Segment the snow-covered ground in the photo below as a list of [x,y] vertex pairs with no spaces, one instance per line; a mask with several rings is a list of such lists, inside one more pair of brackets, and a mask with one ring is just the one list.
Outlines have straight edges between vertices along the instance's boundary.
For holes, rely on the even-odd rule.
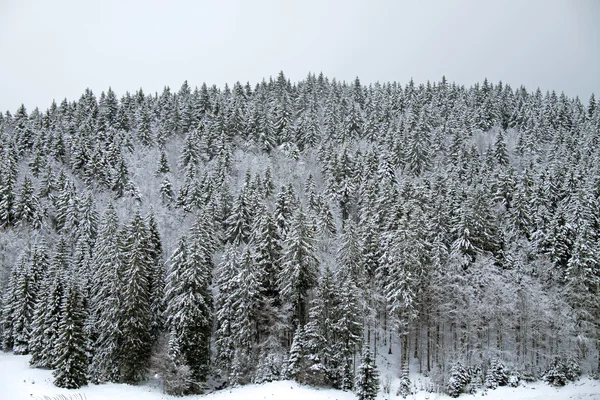
[[[121,384],[90,385],[78,390],[68,390],[55,387],[52,383],[53,379],[51,371],[30,368],[28,364],[29,357],[0,352],[0,400],[9,400],[33,399],[38,400],[110,400],[114,399],[139,400],[182,399],[163,394],[158,387],[150,385],[133,386]],[[351,393],[330,389],[320,389],[303,386],[291,381],[282,381],[259,385],[250,385],[240,388],[225,390],[202,396],[190,396],[184,399],[221,400],[306,400],[352,400],[356,397]],[[479,398],[493,400],[600,400],[600,382],[585,378],[576,383],[557,389],[542,383],[530,384],[516,388],[500,388],[489,391],[484,395],[480,393],[473,395],[461,395],[461,399]],[[407,398],[417,400],[449,400],[448,396],[431,393],[422,390]],[[379,399],[401,399],[395,396],[395,386],[393,381],[390,395],[379,394]],[[422,382],[416,376],[413,380],[418,389]]]

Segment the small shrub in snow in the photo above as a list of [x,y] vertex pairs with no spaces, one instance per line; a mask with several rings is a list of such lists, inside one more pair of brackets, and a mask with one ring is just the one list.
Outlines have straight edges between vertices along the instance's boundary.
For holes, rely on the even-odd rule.
[[456,362],[451,368],[450,373],[448,380],[446,389],[449,396],[454,397],[458,397],[464,390],[466,386],[470,381],[470,377],[468,372],[465,368],[460,362]]
[[366,347],[361,358],[361,363],[358,369],[354,386],[355,392],[359,400],[374,400],[377,396],[379,385],[379,374],[371,353],[369,347]]
[[538,375],[535,373],[530,365],[526,365],[524,369],[519,371],[520,380],[530,383],[538,380]]
[[566,385],[567,379],[565,372],[566,368],[563,362],[559,357],[555,357],[552,363],[546,371],[543,376],[543,380],[550,385],[559,387]]
[[564,386],[569,381],[576,381],[581,375],[581,371],[580,366],[577,360],[571,357],[565,363],[561,357],[555,357],[549,367],[543,375],[543,380],[547,383],[553,386]]
[[506,386],[508,383],[508,373],[503,363],[498,360],[494,359],[491,364],[490,368],[488,370],[486,375],[484,384],[486,388],[490,389],[494,389],[500,386]]
[[508,385],[511,387],[517,387],[519,384],[520,380],[520,376],[518,372],[513,372],[515,373],[510,374],[508,380]]
[[400,397],[405,398],[412,393],[410,389],[411,383],[408,375],[408,371],[404,369],[402,370],[400,377],[399,386],[396,393],[397,396],[402,396]]
[[349,391],[353,389],[354,385],[354,377],[352,369],[350,362],[345,362],[344,365],[343,369],[341,385],[341,389],[344,391]]
[[567,379],[571,381],[575,381],[578,380],[582,373],[579,363],[575,358],[569,357],[566,364],[565,369],[565,375]]
[[184,364],[178,364],[174,362],[169,358],[166,362],[165,368],[163,371],[163,384],[165,393],[176,396],[182,396],[191,393],[193,384],[192,379],[192,373],[190,368]]
[[465,390],[466,393],[475,394],[483,385],[483,381],[484,379],[482,367],[478,365],[473,367],[469,367],[468,370],[470,381]]
[[253,378],[252,377],[252,382],[256,384],[262,384],[260,383],[275,381],[281,378],[282,362],[281,358],[272,353],[270,353],[260,359],[259,363]]

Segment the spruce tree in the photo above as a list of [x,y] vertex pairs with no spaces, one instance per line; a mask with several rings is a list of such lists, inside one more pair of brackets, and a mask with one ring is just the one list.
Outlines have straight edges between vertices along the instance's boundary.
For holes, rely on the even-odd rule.
[[221,262],[218,266],[216,272],[216,287],[218,291],[215,307],[216,326],[215,337],[216,366],[223,379],[228,379],[231,369],[234,356],[235,344],[234,334],[232,326],[235,322],[235,315],[234,300],[229,294],[235,290],[236,284],[235,278],[238,270],[240,254],[234,246],[229,245],[224,251]]
[[16,264],[12,269],[9,278],[7,286],[3,294],[2,302],[1,317],[0,321],[1,325],[2,341],[2,347],[3,351],[11,351],[14,345],[14,319],[17,302],[17,282],[19,281],[20,269],[21,269],[20,264]]
[[42,266],[37,265],[37,260],[33,261],[33,255],[23,254],[17,268],[18,277],[14,291],[15,298],[14,311],[12,319],[14,341],[14,345],[13,349],[15,354],[28,354],[30,336],[35,304],[39,290],[41,275],[44,271],[38,269]]
[[159,332],[163,330],[164,320],[164,315],[165,271],[163,257],[162,243],[155,216],[152,209],[147,217],[148,235],[147,239],[150,253],[151,265],[151,269],[149,277],[150,306],[151,322],[151,337],[153,343],[157,341]]
[[120,242],[118,218],[113,205],[109,204],[105,211],[100,223],[98,237],[92,262],[94,273],[90,293],[90,310],[87,324],[91,333],[89,338],[92,355],[89,371],[91,380],[95,382],[120,381],[120,375],[117,361],[122,335],[119,315],[121,310],[124,264],[120,254]]
[[53,374],[55,378],[54,382],[55,386],[71,389],[79,388],[87,383],[87,372],[88,360],[86,355],[84,330],[85,312],[82,295],[76,277],[71,276],[67,285],[61,309],[61,318],[58,329],[58,333],[54,347],[55,358],[54,366],[55,370]]
[[201,250],[193,241],[189,247],[186,240],[183,236],[169,261],[170,270],[167,279],[166,295],[167,303],[165,312],[166,318],[166,327],[169,334],[169,353],[178,357],[184,365],[188,366],[195,384],[191,385],[188,390],[197,393],[201,388],[197,385],[206,379],[209,362],[209,351],[212,313],[212,299],[209,287],[210,276],[204,264],[204,256],[197,253]]
[[313,227],[308,223],[302,210],[298,210],[295,216],[283,247],[282,268],[279,274],[278,279],[281,294],[285,301],[290,304],[293,310],[294,314],[292,326],[304,325],[306,323],[308,300],[308,293],[315,285],[317,281],[317,273],[319,261],[316,256]]
[[379,388],[379,375],[378,370],[369,347],[367,346],[364,350],[361,358],[361,362],[357,370],[354,388],[356,394],[359,400],[371,400],[376,399]]
[[53,259],[47,274],[42,281],[37,301],[35,306],[29,345],[29,351],[31,355],[30,364],[35,367],[44,368],[53,368],[56,362],[56,354],[54,350],[54,345],[58,337],[61,318],[61,309],[65,295],[65,286],[67,279],[71,255],[70,249],[65,238],[61,237],[56,247]]
[[120,351],[118,362],[122,381],[128,383],[136,383],[144,379],[147,370],[151,347],[151,326],[149,281],[151,272],[151,251],[148,245],[148,234],[146,226],[138,211],[124,232],[123,262],[125,266],[123,274],[122,302],[119,311],[119,320],[121,336]]

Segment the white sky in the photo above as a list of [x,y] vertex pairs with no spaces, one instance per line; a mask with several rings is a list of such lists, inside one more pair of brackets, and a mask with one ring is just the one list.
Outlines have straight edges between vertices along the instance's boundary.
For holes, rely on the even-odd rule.
[[322,72],[329,77],[349,81],[359,76],[362,83],[397,81],[404,84],[413,76],[415,82],[438,81],[443,74],[451,81],[469,85],[486,77],[493,82],[501,80],[515,88],[523,84],[529,89],[555,90],[573,96],[578,95],[586,105],[592,91],[600,96],[600,0],[530,0],[380,1],[318,0],[160,1],[0,0],[0,110],[14,111],[23,102],[30,111],[36,106],[46,110],[53,99],[77,100],[87,86],[97,94],[111,86],[119,96],[142,87],[146,93],[160,91],[166,85],[176,90],[186,78],[190,85],[256,82],[282,71],[293,81],[303,79],[310,72]]

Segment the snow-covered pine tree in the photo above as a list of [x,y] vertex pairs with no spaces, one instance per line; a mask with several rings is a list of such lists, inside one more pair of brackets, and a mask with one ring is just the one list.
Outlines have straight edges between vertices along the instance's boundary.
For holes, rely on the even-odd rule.
[[237,245],[248,243],[251,231],[252,223],[252,217],[250,208],[251,206],[249,200],[249,194],[245,187],[244,187],[234,202],[233,207],[229,216],[226,221],[227,228],[226,235],[228,242]]
[[61,318],[61,309],[65,294],[65,287],[71,257],[69,246],[65,238],[61,236],[57,244],[53,259],[47,274],[42,281],[34,310],[29,346],[29,351],[31,355],[30,364],[35,367],[42,368],[50,368],[54,367],[56,360],[54,345],[57,340]]
[[117,362],[119,349],[121,341],[121,328],[119,322],[119,315],[121,307],[122,295],[123,263],[120,253],[120,239],[118,218],[114,206],[109,203],[100,222],[99,232],[92,261],[93,271],[94,271],[90,293],[90,308],[87,321],[91,351],[91,359],[89,371],[90,378],[93,382],[120,381],[120,375]]
[[232,383],[239,384],[247,383],[250,377],[248,376],[255,356],[255,346],[258,340],[258,315],[263,302],[261,286],[262,278],[259,270],[253,260],[253,255],[247,246],[241,255],[240,262],[235,280],[235,290],[227,294],[232,298],[235,317],[231,325],[236,351],[232,365]]
[[191,370],[191,380],[186,392],[197,393],[201,391],[200,383],[205,380],[208,372],[211,323],[212,298],[209,287],[210,277],[207,273],[204,255],[199,253],[199,246],[193,242],[189,246],[185,237],[181,237],[177,247],[169,260],[169,269],[165,294],[166,300],[166,329],[169,333],[169,354],[182,365],[186,365]]
[[452,397],[457,397],[461,394],[468,383],[469,383],[470,379],[468,372],[460,362],[455,362],[451,368],[447,383],[446,390],[448,394]]
[[84,330],[85,312],[82,295],[77,278],[77,273],[67,278],[65,294],[61,308],[61,317],[58,329],[58,333],[54,347],[55,359],[54,366],[55,370],[53,374],[55,378],[54,382],[55,386],[73,389],[79,388],[87,383],[87,375],[88,359],[86,355]]
[[341,369],[344,359],[343,355],[334,354],[337,343],[333,326],[336,316],[336,294],[334,276],[330,269],[326,267],[318,283],[308,314],[308,319],[303,332],[305,343],[303,347],[305,360],[304,371],[302,371],[303,383],[321,386],[325,384],[339,387],[341,383]]
[[289,353],[287,363],[285,367],[284,376],[289,379],[293,379],[299,382],[304,382],[306,372],[306,368],[308,364],[306,354],[307,339],[305,334],[304,327],[300,326],[295,331]]
[[14,343],[13,350],[15,354],[28,354],[30,336],[35,304],[38,293],[42,270],[36,270],[39,266],[34,264],[33,255],[27,253],[22,255],[17,265],[17,270],[18,278],[16,283],[14,295],[15,296],[14,311],[12,318],[12,327],[14,338]]
[[144,379],[148,365],[151,347],[151,337],[150,292],[149,281],[152,268],[151,250],[149,246],[147,227],[138,211],[122,234],[124,241],[122,260],[124,264],[122,286],[122,301],[120,305],[118,318],[120,327],[121,337],[119,357],[117,361],[122,380],[127,383],[136,383]]
[[379,375],[377,367],[369,346],[365,346],[361,359],[361,362],[357,370],[355,381],[354,390],[359,400],[374,400],[377,396],[379,389]]
[[1,317],[0,321],[2,337],[1,345],[3,351],[11,351],[14,345],[14,319],[17,302],[17,283],[19,280],[23,262],[20,262],[14,265],[9,276],[8,283],[3,294],[2,302]]
[[164,325],[164,315],[165,272],[163,256],[162,243],[155,216],[153,211],[151,210],[147,218],[148,234],[148,245],[150,253],[151,265],[151,269],[149,277],[151,328],[151,338],[152,344],[156,342],[160,333],[163,329]]
[[281,269],[281,254],[282,250],[280,238],[270,213],[264,206],[258,213],[257,219],[254,225],[251,237],[251,246],[253,251],[254,261],[257,267],[257,273],[260,280],[260,305],[257,316],[258,338],[261,351],[265,356],[270,353],[272,361],[277,358],[273,353],[282,351],[280,343],[284,333],[284,318],[278,284],[278,275]]
[[33,184],[29,175],[26,175],[24,178],[14,205],[14,214],[15,220],[24,225],[29,225],[35,229],[39,229],[41,227],[43,219],[43,211],[41,207],[40,202],[37,196],[34,192]]
[[292,328],[305,324],[308,310],[308,293],[315,285],[317,281],[317,274],[319,261],[316,256],[313,227],[307,222],[303,211],[300,208],[296,213],[292,222],[290,231],[285,239],[282,260],[282,268],[278,277],[278,282],[282,297],[286,303],[289,303],[294,311],[294,315],[291,324]]

